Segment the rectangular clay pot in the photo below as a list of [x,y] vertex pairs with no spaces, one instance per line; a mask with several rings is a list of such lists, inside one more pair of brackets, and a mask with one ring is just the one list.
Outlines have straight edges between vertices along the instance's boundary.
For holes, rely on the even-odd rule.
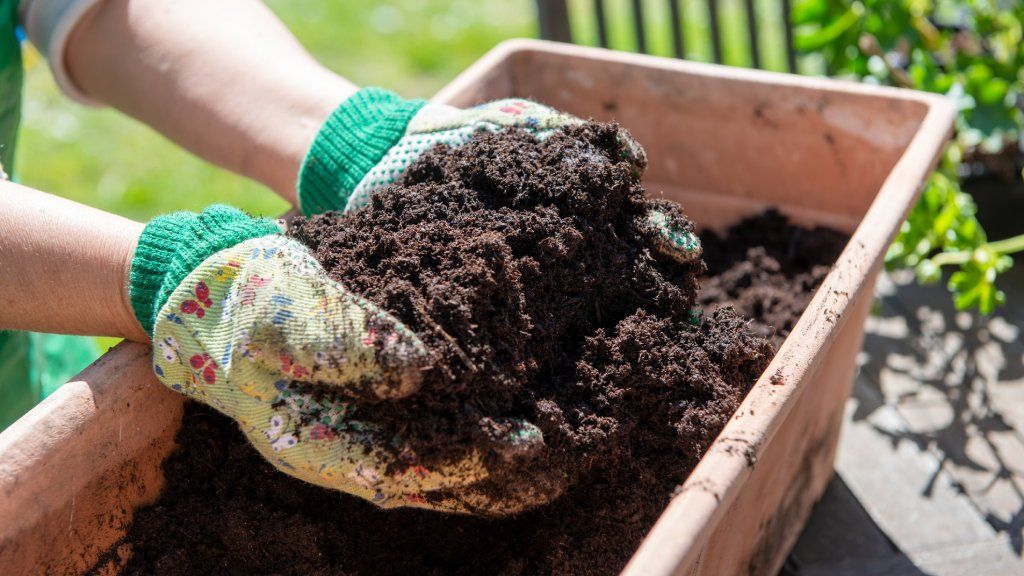
[[[698,224],[720,228],[774,205],[800,223],[829,225],[851,233],[853,237],[773,362],[638,549],[624,573],[630,575],[776,573],[829,480],[844,404],[850,389],[876,278],[886,249],[939,156],[956,114],[952,103],[938,96],[834,81],[738,69],[534,41],[512,41],[497,47],[438,94],[435,100],[461,106],[509,96],[532,98],[579,116],[618,120],[648,151],[647,191],[679,201]],[[0,567],[3,574],[78,574],[97,564],[113,574],[131,551],[117,545],[137,508],[155,501],[163,482],[160,464],[174,446],[174,435],[181,424],[182,398],[161,386],[151,374],[147,347],[122,343],[0,435]]]

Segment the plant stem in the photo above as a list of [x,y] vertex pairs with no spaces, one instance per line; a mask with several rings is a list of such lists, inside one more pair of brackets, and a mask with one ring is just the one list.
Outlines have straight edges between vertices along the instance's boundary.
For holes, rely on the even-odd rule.
[[[994,242],[988,243],[982,246],[999,255],[1006,255],[1024,251],[1024,234]],[[937,266],[952,265],[961,265],[967,263],[975,249],[955,252],[943,252],[938,254],[932,258],[932,262]]]
[[1024,234],[987,244],[989,248],[999,254],[1010,254],[1024,250]]
[[890,63],[877,38],[872,34],[865,32],[860,37],[858,43],[859,49],[864,53],[870,56],[876,56],[881,59],[894,82],[898,86],[904,88],[915,88],[914,84],[906,72],[894,66]]

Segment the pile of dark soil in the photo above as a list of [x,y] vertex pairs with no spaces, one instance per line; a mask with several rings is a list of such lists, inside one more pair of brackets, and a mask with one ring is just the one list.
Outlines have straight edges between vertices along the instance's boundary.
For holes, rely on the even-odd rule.
[[[721,414],[730,414],[736,392],[750,385],[763,370],[771,353],[766,343],[749,335],[731,312],[723,311],[696,328],[690,315],[703,265],[698,258],[683,264],[658,254],[645,215],[655,208],[688,231],[694,229],[677,204],[646,199],[638,180],[644,161],[624,144],[616,125],[589,124],[557,134],[543,142],[516,130],[478,137],[458,150],[438,146],[408,170],[401,184],[376,194],[370,206],[354,213],[331,213],[293,222],[288,233],[311,247],[332,278],[397,316],[420,336],[437,359],[436,368],[426,371],[421,391],[406,400],[361,403],[355,418],[379,425],[387,438],[400,435],[431,469],[432,459],[475,449],[488,457],[489,476],[482,495],[454,494],[472,508],[475,498],[499,498],[517,512],[535,498],[551,500],[598,462],[620,460],[632,452],[636,435],[673,432],[685,461],[696,461],[717,430]],[[490,448],[489,423],[512,417],[534,422],[542,430],[546,448],[535,455],[509,460]]]
[[[792,236],[828,237],[832,232],[797,229],[770,215],[733,229],[726,238],[705,237],[712,273],[728,272],[732,281],[712,279],[715,295],[700,298],[710,309],[727,302],[787,302],[786,306],[752,304],[749,322],[726,307],[707,313],[698,326],[691,323],[700,263],[683,265],[656,254],[639,220],[653,206],[684,222],[676,206],[643,199],[634,168],[623,157],[613,126],[591,125],[541,143],[518,131],[486,137],[456,151],[436,150],[410,170],[403,184],[380,193],[369,208],[351,215],[329,215],[296,223],[291,233],[311,246],[333,277],[390,311],[420,333],[438,360],[419,393],[406,400],[361,405],[359,415],[411,438],[423,456],[463,446],[487,446],[478,422],[484,418],[520,416],[539,425],[547,448],[525,467],[562,475],[565,493],[552,503],[501,520],[406,509],[384,511],[355,498],[307,484],[277,472],[251,448],[231,421],[191,403],[178,439],[182,448],[164,464],[168,483],[158,503],[138,513],[126,539],[134,551],[126,574],[612,574],[622,568],[676,487],[687,476],[769,361],[773,349],[750,331],[774,334],[766,319],[790,328],[815,289],[814,266],[827,266],[836,256],[821,250],[795,257]],[[754,279],[769,277],[777,295],[748,296]],[[760,247],[769,256],[747,262],[748,251]],[[518,479],[513,469],[491,489]]]

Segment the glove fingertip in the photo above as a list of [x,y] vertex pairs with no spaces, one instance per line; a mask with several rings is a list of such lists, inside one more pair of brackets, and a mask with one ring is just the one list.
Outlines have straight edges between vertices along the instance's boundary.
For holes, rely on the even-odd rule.
[[618,146],[618,152],[620,159],[626,161],[630,166],[633,176],[637,178],[641,178],[647,167],[648,162],[644,148],[623,128],[619,127],[615,135]]
[[545,446],[543,432],[535,425],[520,418],[498,418],[484,417],[479,420],[480,429],[489,441],[489,447],[503,459],[507,461],[532,458],[538,455]]
[[398,320],[381,311],[375,321],[371,323],[365,343],[376,350],[376,362],[380,369],[379,385],[374,386],[374,393],[381,399],[397,399],[407,397],[417,392],[421,387],[425,370],[429,367],[431,357],[426,347],[417,335]]
[[385,377],[386,383],[377,390],[378,397],[382,399],[399,399],[408,397],[414,394],[420,390],[423,379],[423,367],[416,365],[407,365],[389,374]]
[[657,252],[682,264],[690,263],[700,258],[702,254],[702,245],[697,234],[680,224],[676,224],[668,214],[656,209],[651,209],[647,214],[641,226],[650,230]]

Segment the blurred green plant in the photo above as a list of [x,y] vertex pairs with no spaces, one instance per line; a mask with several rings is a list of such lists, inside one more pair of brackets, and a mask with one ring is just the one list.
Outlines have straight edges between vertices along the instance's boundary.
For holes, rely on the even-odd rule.
[[959,109],[955,141],[950,145],[940,167],[926,185],[919,203],[913,208],[886,257],[888,268],[913,268],[920,283],[940,282],[945,266],[953,269],[947,284],[959,309],[977,309],[986,315],[1005,302],[1005,294],[996,287],[996,277],[1014,264],[1010,254],[1024,250],[1024,235],[991,243],[976,217],[977,208],[972,197],[961,189],[959,179],[965,154],[982,161],[1000,154],[1016,154],[1024,124],[1024,3],[1017,0],[797,0],[791,18],[796,30],[794,41],[799,52],[819,54],[829,75],[944,94],[956,100]]
[[917,205],[911,211],[886,256],[886,264],[891,268],[913,268],[920,283],[937,283],[943,278],[943,266],[958,268],[950,275],[948,285],[958,309],[977,309],[986,315],[1005,303],[1005,294],[995,284],[997,276],[1014,265],[1010,254],[1024,250],[1024,235],[990,243],[976,216],[977,208],[972,197],[960,188],[957,177],[958,147],[952,144],[941,166],[930,178]]

